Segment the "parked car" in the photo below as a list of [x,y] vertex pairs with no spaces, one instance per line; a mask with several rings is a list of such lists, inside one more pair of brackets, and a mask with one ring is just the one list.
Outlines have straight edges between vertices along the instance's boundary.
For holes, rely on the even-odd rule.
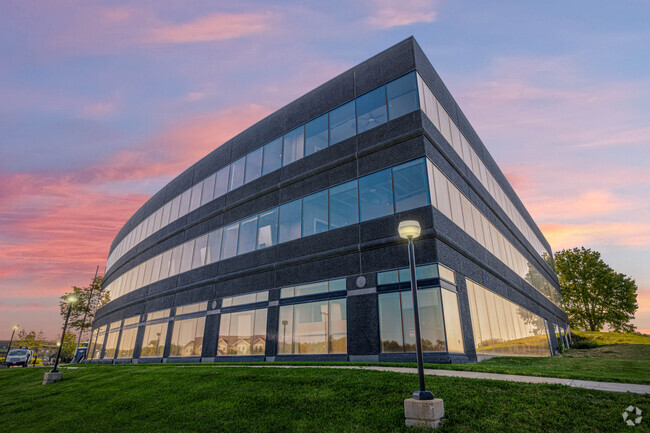
[[20,365],[26,368],[31,361],[33,355],[31,349],[12,349],[6,356],[5,364],[10,367]]

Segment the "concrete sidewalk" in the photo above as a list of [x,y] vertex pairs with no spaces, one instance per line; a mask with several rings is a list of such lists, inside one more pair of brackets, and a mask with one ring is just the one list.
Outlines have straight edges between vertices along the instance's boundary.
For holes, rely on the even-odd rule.
[[[644,385],[624,383],[602,382],[557,378],[530,376],[478,372],[454,370],[425,369],[424,374],[429,375],[478,379],[498,380],[516,382],[546,384],[558,384],[576,388],[590,389],[594,390],[623,393],[628,392],[639,394],[650,394],[650,385]],[[417,368],[370,366],[311,366],[285,365],[243,365],[240,367],[263,368],[318,368],[341,369],[356,369],[382,371],[412,374],[417,374]],[[217,365],[219,367],[238,367],[235,365]]]

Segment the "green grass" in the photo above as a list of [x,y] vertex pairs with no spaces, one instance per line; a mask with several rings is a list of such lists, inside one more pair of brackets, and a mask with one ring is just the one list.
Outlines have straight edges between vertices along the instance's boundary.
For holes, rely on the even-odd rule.
[[[416,375],[355,370],[258,368],[208,365],[159,365],[95,366],[63,371],[64,381],[45,386],[40,385],[45,368],[0,370],[0,417],[3,432],[105,432],[110,431],[167,432],[415,432],[403,426],[403,400],[409,397],[417,382]],[[445,423],[439,432],[552,432],[556,431],[597,432],[629,431],[621,419],[621,412],[629,405],[639,406],[646,414],[650,408],[650,396],[575,389],[559,385],[540,385],[441,377],[427,377],[427,387],[445,401]],[[647,420],[634,431],[648,431]]]
[[[579,332],[579,338],[590,341],[595,341],[596,347],[591,349],[571,349],[559,356],[549,357],[495,357],[479,363],[467,364],[441,364],[425,363],[425,368],[456,370],[562,378],[596,381],[643,384],[650,384],[650,338],[631,334],[605,333],[587,333]],[[324,362],[312,363],[289,363],[284,362],[275,364],[292,365],[373,365],[407,367],[416,367],[415,363],[354,363],[344,362],[328,363]],[[632,342],[636,344],[621,344]]]
[[636,334],[609,332],[574,331],[572,331],[575,340],[586,340],[594,343],[600,346],[607,345],[625,344],[638,345],[650,345],[650,337]]

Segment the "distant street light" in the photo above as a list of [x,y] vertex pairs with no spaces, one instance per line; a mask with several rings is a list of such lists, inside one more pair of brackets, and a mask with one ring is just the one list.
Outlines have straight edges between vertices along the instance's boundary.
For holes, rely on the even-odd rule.
[[14,336],[15,332],[19,327],[19,325],[18,324],[14,324],[13,326],[12,324],[12,333],[11,337],[7,350],[3,364],[7,363],[6,362],[6,359],[8,356]]
[[71,312],[72,305],[78,301],[78,297],[73,293],[66,298],[66,302],[68,303],[68,310],[61,337],[60,343],[57,343],[58,349],[57,355],[55,359],[55,364],[53,368],[50,373],[54,373],[58,372],[57,367],[58,367],[59,359],[64,340],[66,330],[68,322]]
[[421,230],[418,221],[408,220],[400,222],[398,229],[401,238],[408,239],[408,247],[411,285],[416,345],[416,353],[419,381],[419,390],[413,392],[413,399],[418,400],[434,400],[433,393],[425,390],[425,386],[423,364],[423,358],[421,342],[420,322],[419,315],[417,292],[417,284],[415,268],[415,260],[413,240],[420,236]]

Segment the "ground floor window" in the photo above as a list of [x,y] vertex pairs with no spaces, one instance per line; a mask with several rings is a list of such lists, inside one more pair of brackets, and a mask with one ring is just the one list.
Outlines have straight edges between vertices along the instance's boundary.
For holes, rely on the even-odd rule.
[[170,348],[170,357],[179,357],[200,356],[202,350],[205,321],[205,317],[194,318],[174,321],[173,326],[172,338]]
[[95,350],[96,342],[98,331],[98,329],[96,329],[91,333],[91,337],[89,341],[89,345],[87,354],[87,358],[88,360],[93,359],[93,355]]
[[124,329],[122,332],[122,336],[120,340],[120,343],[117,358],[132,358],[135,344],[135,341],[138,329],[137,327],[133,327],[128,329]]
[[164,352],[165,344],[167,333],[168,323],[159,323],[157,324],[147,324],[145,328],[140,357],[162,357]]
[[[380,334],[382,346],[382,352],[389,353],[415,352],[415,333],[412,296],[410,290],[400,292],[384,293],[379,295]],[[419,311],[422,349],[427,352],[446,351],[446,347],[440,287],[418,290],[418,303]]]
[[507,356],[550,356],[550,352],[544,319],[510,301],[467,279],[467,288],[476,350],[478,354],[502,355]]
[[121,326],[121,320],[116,322],[111,323],[106,339],[104,354],[104,359],[111,359],[115,357],[120,328]]
[[284,305],[280,307],[278,338],[278,354],[324,354],[347,353],[347,322],[346,299],[338,299],[290,305]]
[[217,355],[221,356],[228,355],[264,355],[265,351],[266,341],[267,308],[233,313],[222,314],[220,323]]
[[92,357],[91,359],[100,359],[102,349],[104,345],[105,335],[107,327],[106,324],[98,329],[98,332],[93,345],[91,353]]

